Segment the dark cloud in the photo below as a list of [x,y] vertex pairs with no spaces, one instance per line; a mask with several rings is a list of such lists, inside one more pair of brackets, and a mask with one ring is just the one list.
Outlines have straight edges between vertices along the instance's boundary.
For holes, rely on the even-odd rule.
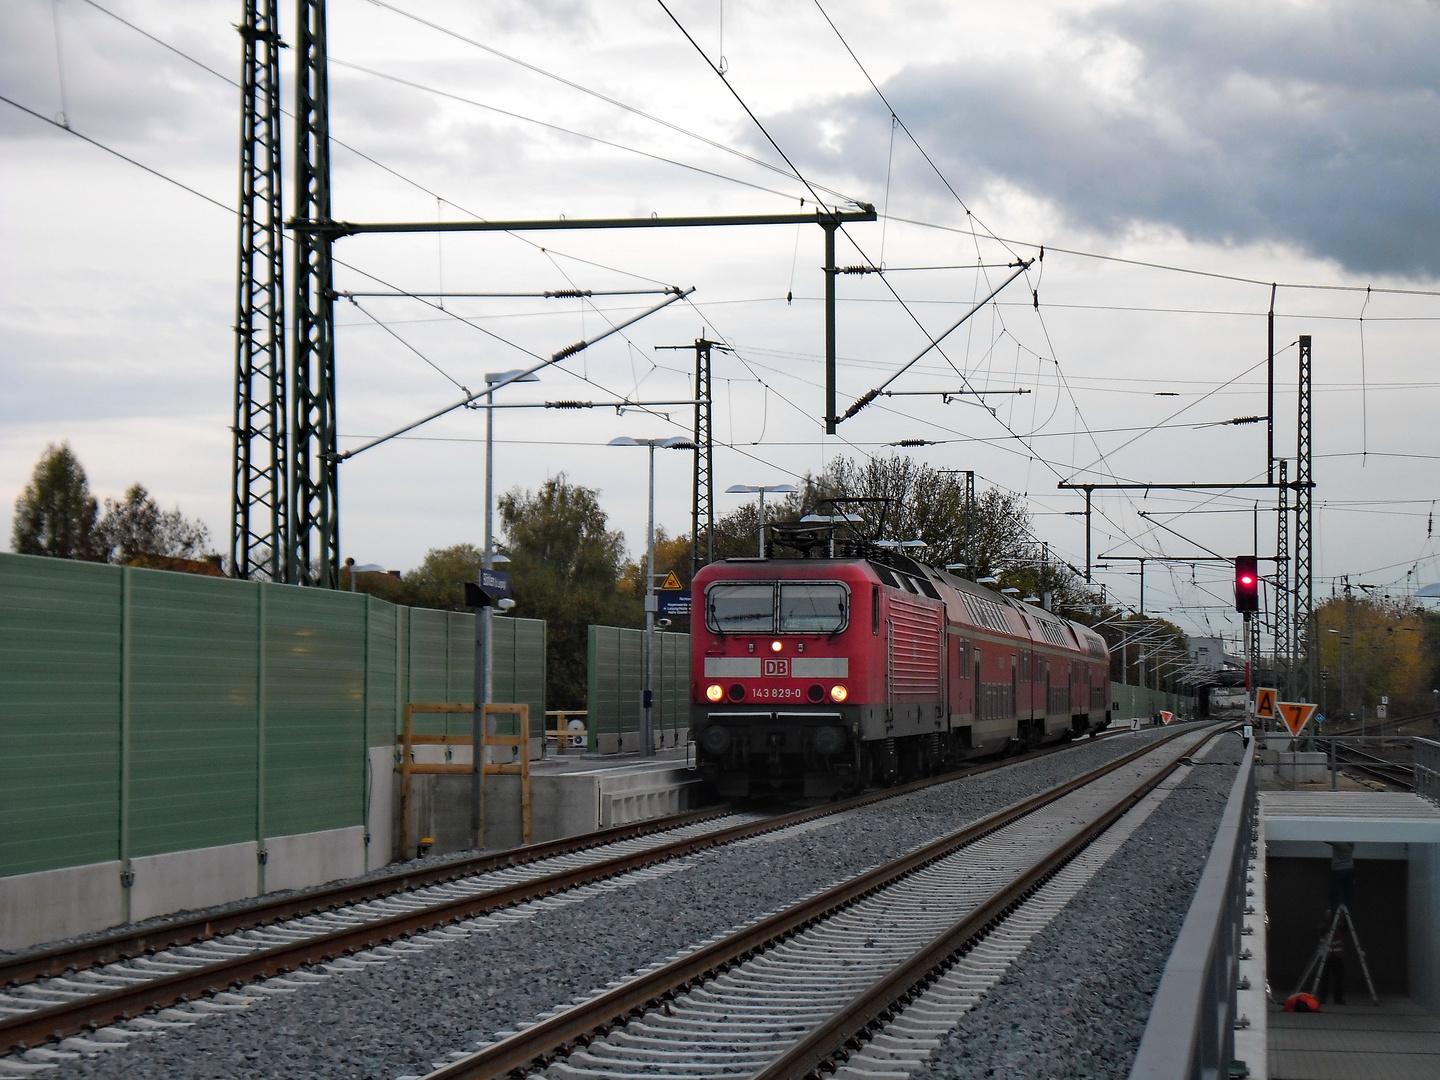
[[[1440,203],[1433,197],[1440,171],[1440,9],[1433,3],[1363,0],[1351,3],[1267,5],[1183,2],[1114,5],[1071,22],[1067,48],[1041,56],[998,58],[903,70],[883,90],[960,192],[974,198],[990,183],[1005,182],[1052,203],[1077,225],[1117,234],[1139,222],[1173,226],[1194,240],[1232,244],[1279,240],[1340,263],[1353,272],[1432,276],[1440,272]],[[859,176],[876,191],[883,184],[888,128],[883,108],[870,94],[783,116],[776,125],[813,167]]]

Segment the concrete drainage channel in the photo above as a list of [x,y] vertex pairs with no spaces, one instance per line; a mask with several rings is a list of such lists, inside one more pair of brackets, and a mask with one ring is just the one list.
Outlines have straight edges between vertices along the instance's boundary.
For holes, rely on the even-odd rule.
[[708,941],[571,1006],[561,1007],[471,1053],[456,1053],[425,1080],[479,1080],[541,1071],[552,1077],[607,1077],[645,1075],[740,1075],[779,1080],[833,1068],[871,1035],[879,1036],[843,1066],[854,1077],[871,1068],[894,1074],[897,1055],[913,1062],[927,1055],[937,1015],[968,1007],[1037,933],[1138,825],[1143,814],[1106,838],[1107,830],[1170,775],[1197,746],[1218,733],[1213,729],[1182,732],[1029,799],[721,938]]
[[[868,804],[1054,753],[1051,749],[827,806],[767,818],[757,814],[692,813],[682,816],[683,825],[666,829],[658,822],[620,832],[629,838],[604,844],[607,833],[560,844],[464,860],[454,865],[327,889],[213,917],[216,922],[175,923],[59,949],[13,957],[0,964],[0,982],[10,984],[0,996],[0,1051],[20,1051],[0,1061],[0,1075],[25,1075],[221,1014],[244,1010],[268,996],[290,993],[339,972],[360,970],[489,928],[481,916],[490,911],[499,922],[528,918],[547,905],[577,903],[594,892],[629,886],[674,871],[663,864],[705,848],[818,824]],[[328,911],[324,904],[357,894],[370,898]],[[499,866],[491,872],[457,877],[474,864]],[[297,909],[311,913],[286,920],[282,916]],[[535,899],[569,889],[565,896]]]

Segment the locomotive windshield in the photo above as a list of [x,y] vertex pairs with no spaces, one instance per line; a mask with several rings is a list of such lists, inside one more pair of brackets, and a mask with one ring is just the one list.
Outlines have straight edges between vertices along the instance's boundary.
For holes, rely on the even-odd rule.
[[775,588],[772,583],[759,584],[717,584],[708,591],[708,613],[710,626],[719,633],[768,633],[774,630],[774,602]]
[[718,633],[837,633],[846,626],[848,593],[844,585],[836,583],[797,583],[783,582],[778,584],[778,607],[776,583],[715,584],[707,592],[707,613],[709,626]]
[[779,628],[780,632],[803,633],[832,633],[843,629],[846,619],[846,589],[840,584],[785,584],[780,585]]

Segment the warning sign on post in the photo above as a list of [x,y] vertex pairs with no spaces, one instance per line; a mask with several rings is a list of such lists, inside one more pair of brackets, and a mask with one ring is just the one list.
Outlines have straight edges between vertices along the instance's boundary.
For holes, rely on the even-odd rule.
[[1164,725],[1168,725],[1172,723],[1175,715],[1171,712],[1162,710],[1159,714]]
[[1257,688],[1256,695],[1256,717],[1260,719],[1273,719],[1277,716],[1276,707],[1277,691],[1272,688]]
[[684,587],[676,574],[673,571],[668,573],[664,580],[658,587],[661,590],[682,590]]
[[1276,708],[1280,716],[1284,721],[1292,736],[1298,736],[1317,711],[1318,705],[1309,703],[1276,702]]

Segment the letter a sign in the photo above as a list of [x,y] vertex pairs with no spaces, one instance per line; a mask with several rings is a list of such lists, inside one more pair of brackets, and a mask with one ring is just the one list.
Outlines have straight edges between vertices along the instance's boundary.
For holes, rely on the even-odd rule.
[[1282,719],[1293,736],[1298,736],[1303,729],[1315,714],[1318,708],[1317,704],[1305,703],[1277,702],[1276,707]]
[[1257,688],[1256,695],[1256,705],[1255,716],[1260,719],[1272,719],[1277,717],[1276,707],[1277,691],[1272,688]]

